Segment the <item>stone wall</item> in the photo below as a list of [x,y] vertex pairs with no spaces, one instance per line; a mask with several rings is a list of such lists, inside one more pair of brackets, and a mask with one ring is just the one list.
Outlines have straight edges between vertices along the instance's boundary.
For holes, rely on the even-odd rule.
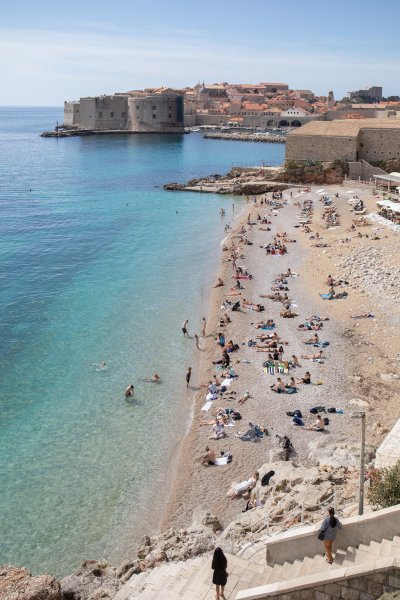
[[163,133],[176,132],[182,132],[184,125],[183,102],[183,97],[175,94],[154,94],[149,96],[128,98],[128,109],[129,115],[128,128],[133,131],[142,132],[159,132]]
[[316,135],[292,135],[288,134],[286,142],[286,160],[305,161],[314,160],[326,162],[338,159],[344,159],[350,161],[355,161],[358,159],[357,154],[357,138],[353,137]]
[[79,125],[80,111],[80,103],[75,101],[70,102],[66,101],[64,104],[64,125],[72,126],[73,125]]
[[268,595],[276,600],[334,600],[338,599],[345,600],[376,600],[383,594],[387,592],[394,592],[400,588],[400,569],[395,566],[386,570],[371,571],[369,574],[365,573],[360,576],[350,577],[340,581],[332,582],[306,589],[298,589],[292,592],[288,592]]
[[364,159],[371,162],[375,162],[381,160],[387,160],[400,157],[400,134],[398,129],[361,129],[359,136],[359,158]]
[[127,117],[128,109],[128,96],[124,95],[115,95],[111,96],[106,96],[81,98],[80,103],[80,108],[79,129],[108,130],[126,130],[128,121]]

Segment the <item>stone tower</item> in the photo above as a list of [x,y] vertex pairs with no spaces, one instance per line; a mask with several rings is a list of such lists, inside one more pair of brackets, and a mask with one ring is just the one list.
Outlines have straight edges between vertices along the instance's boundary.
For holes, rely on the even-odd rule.
[[334,106],[335,102],[334,98],[334,94],[333,91],[329,91],[327,99],[327,106],[328,110],[331,110]]

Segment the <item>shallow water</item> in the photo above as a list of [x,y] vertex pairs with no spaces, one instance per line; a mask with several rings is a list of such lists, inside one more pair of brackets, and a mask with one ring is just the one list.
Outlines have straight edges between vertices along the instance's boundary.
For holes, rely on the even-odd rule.
[[[39,573],[46,570],[59,576],[71,570],[84,558],[103,558],[120,561],[142,534],[156,526],[155,518],[164,496],[153,489],[168,482],[168,466],[186,427],[190,403],[184,385],[185,368],[194,362],[194,342],[183,338],[180,329],[184,317],[190,319],[189,332],[198,332],[218,259],[225,223],[218,212],[224,206],[230,220],[234,201],[239,212],[242,200],[220,196],[165,192],[160,186],[168,181],[184,181],[194,176],[228,170],[234,164],[279,164],[283,161],[284,145],[204,140],[200,135],[164,136],[153,135],[42,139],[37,134],[62,120],[61,109],[0,109],[0,284],[0,442],[1,504],[0,563],[20,563]],[[163,379],[163,385],[147,384],[141,379],[157,370]],[[125,401],[123,391],[132,382],[137,390],[132,404]],[[91,365],[104,361],[108,364],[105,371]]]

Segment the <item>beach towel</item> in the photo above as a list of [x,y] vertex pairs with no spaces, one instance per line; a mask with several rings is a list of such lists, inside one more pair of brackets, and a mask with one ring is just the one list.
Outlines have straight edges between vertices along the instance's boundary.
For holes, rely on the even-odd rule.
[[228,378],[224,380],[223,379],[221,386],[229,387],[231,384],[233,380],[233,379]]
[[218,398],[218,394],[217,393],[213,394],[214,393],[209,392],[206,397],[207,402],[208,401],[212,401],[217,399]]
[[203,411],[208,412],[208,411],[211,407],[213,402],[209,401],[200,409]]
[[224,456],[216,458],[215,463],[213,463],[217,466],[225,465],[231,462],[232,460],[232,455],[228,453],[227,452]]
[[331,300],[333,299],[333,295],[328,293],[329,294],[320,294],[320,296],[324,299]]

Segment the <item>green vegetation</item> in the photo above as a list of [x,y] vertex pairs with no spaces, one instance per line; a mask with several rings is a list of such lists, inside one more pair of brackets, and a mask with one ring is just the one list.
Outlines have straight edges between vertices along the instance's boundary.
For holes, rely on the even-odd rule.
[[377,475],[367,495],[368,500],[375,510],[389,507],[400,503],[400,459],[391,467],[387,467],[379,470]]
[[285,163],[285,170],[287,170],[288,171],[301,169],[304,170],[304,165],[293,160],[287,160]]
[[349,175],[349,166],[347,160],[343,158],[340,159],[335,159],[332,163],[335,168],[340,168],[343,174]]
[[309,160],[305,162],[305,166],[310,167],[314,167],[319,166],[317,167],[322,167],[322,163],[321,161],[313,160]]

